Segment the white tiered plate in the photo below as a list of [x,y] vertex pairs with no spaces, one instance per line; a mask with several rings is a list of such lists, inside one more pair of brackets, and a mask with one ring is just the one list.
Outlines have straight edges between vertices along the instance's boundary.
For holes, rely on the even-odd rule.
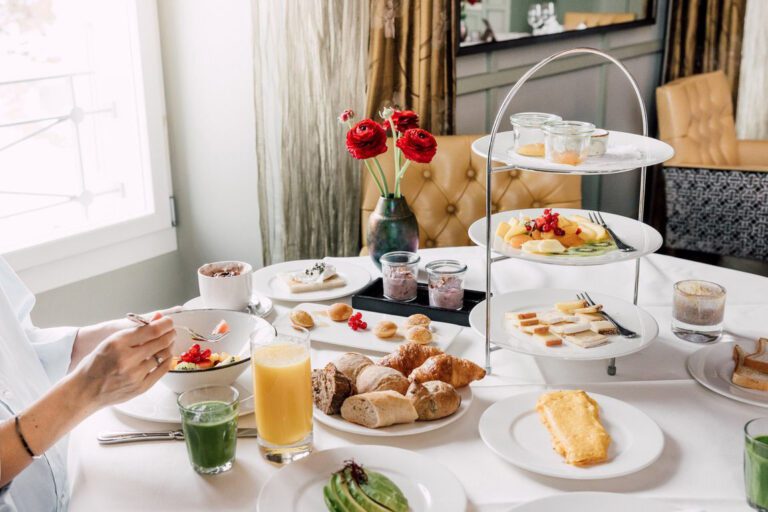
[[[610,174],[623,172],[637,168],[662,163],[674,157],[674,149],[669,145],[656,139],[619,131],[609,131],[609,140],[606,154],[600,157],[589,157],[582,164],[575,166],[553,163],[541,158],[522,156],[510,150],[514,147],[514,134],[510,131],[497,133],[492,156],[492,160],[523,169],[554,173],[577,174]],[[473,152],[487,159],[490,140],[490,134],[475,140],[472,144]]]
[[257,512],[326,511],[323,499],[323,488],[328,482],[332,474],[342,468],[346,460],[352,459],[356,462],[388,477],[399,487],[409,502],[410,510],[422,512],[465,512],[467,505],[467,498],[461,483],[448,469],[431,459],[412,451],[386,446],[357,445],[341,447],[318,452],[283,467],[268,480],[260,492],[257,504]]
[[[629,355],[643,349],[658,336],[658,326],[654,318],[647,312],[629,302],[602,293],[587,291],[593,300],[603,305],[606,312],[623,326],[640,334],[638,338],[625,338],[618,335],[608,336],[610,342],[593,348],[583,348],[564,342],[561,346],[547,347],[530,336],[517,329],[505,330],[503,318],[505,312],[542,311],[553,310],[555,303],[576,300],[577,290],[555,289],[534,289],[507,293],[492,297],[491,341],[495,344],[513,351],[539,357],[547,357],[568,360],[600,360]],[[469,319],[471,327],[482,336],[485,337],[485,301],[482,301],[471,311]]]
[[[535,218],[543,214],[543,208],[533,209],[514,210],[496,213],[491,218],[491,230],[494,252],[508,256],[543,263],[576,266],[599,265],[634,259],[654,252],[662,246],[663,242],[661,234],[651,226],[634,219],[609,213],[601,213],[606,223],[623,242],[637,249],[633,252],[623,252],[616,250],[594,256],[548,255],[527,253],[519,249],[515,249],[494,235],[499,223],[521,215]],[[485,247],[486,231],[486,218],[482,217],[473,223],[468,230],[469,238],[479,246]],[[554,211],[566,216],[577,215],[588,218],[589,210],[554,208]]]
[[[714,392],[731,399],[756,406],[768,408],[768,392],[740,387],[732,383],[731,379],[735,366],[733,359],[734,342],[720,342],[701,348],[689,356],[687,360],[687,368],[692,377],[702,385]],[[753,353],[754,342],[742,342],[741,345],[747,353]]]
[[548,476],[578,480],[588,480],[612,478],[634,473],[649,466],[661,455],[664,445],[664,435],[656,423],[642,411],[620,400],[607,396],[589,393],[600,407],[600,419],[612,439],[606,462],[585,467],[578,467],[566,464],[561,456],[553,449],[550,434],[541,422],[535,407],[542,392],[536,391],[516,395],[495,403],[484,412],[479,421],[479,433],[485,444],[500,457],[525,470]]

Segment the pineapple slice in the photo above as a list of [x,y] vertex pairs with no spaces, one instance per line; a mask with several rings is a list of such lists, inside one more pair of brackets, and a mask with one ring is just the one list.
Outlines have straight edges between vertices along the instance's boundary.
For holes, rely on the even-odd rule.
[[507,223],[502,221],[498,226],[496,232],[496,236],[498,236],[502,238],[504,238],[506,234],[509,230],[511,228],[510,224]]
[[512,238],[518,235],[523,234],[527,232],[524,225],[519,225],[513,226],[505,233],[504,239],[507,243]]
[[575,215],[571,216],[570,220],[575,222],[581,227],[583,231],[587,228],[596,234],[594,239],[588,241],[601,241],[607,239],[609,236],[607,232],[603,227],[593,223],[587,219],[581,216]]

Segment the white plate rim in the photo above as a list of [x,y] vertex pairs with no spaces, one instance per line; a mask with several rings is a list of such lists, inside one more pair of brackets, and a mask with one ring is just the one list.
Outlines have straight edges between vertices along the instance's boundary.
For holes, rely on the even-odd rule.
[[[264,267],[253,272],[253,286],[254,292],[268,297],[274,300],[289,302],[307,302],[331,300],[349,296],[359,291],[368,285],[372,279],[370,272],[362,266],[349,262],[335,259],[331,262],[336,268],[338,273],[344,275],[347,279],[347,284],[343,287],[296,294],[276,294],[269,284],[271,279],[279,272],[287,272],[304,268],[319,260],[311,259],[304,259],[277,263]],[[360,280],[353,284],[355,278]]]
[[[600,175],[621,173],[642,167],[647,167],[662,163],[674,157],[675,151],[671,145],[657,139],[637,134],[613,130],[609,130],[609,149],[618,145],[634,143],[637,149],[642,152],[644,158],[630,160],[610,168],[603,167],[595,164],[595,160],[588,159],[583,165],[575,166],[570,166],[548,162],[542,159],[521,156],[516,160],[508,151],[511,146],[509,139],[513,139],[514,135],[512,131],[498,132],[496,137],[493,160],[508,165],[516,165],[521,169],[560,174]],[[487,160],[490,135],[485,135],[472,141],[471,148],[474,153]],[[618,138],[620,143],[616,144]]]
[[[493,253],[524,260],[554,265],[575,266],[587,266],[607,264],[636,259],[655,252],[663,245],[663,237],[655,228],[638,220],[607,212],[599,212],[605,219],[607,224],[614,226],[618,223],[629,223],[633,225],[639,225],[646,242],[642,249],[632,252],[613,251],[593,257],[561,256],[556,257],[523,252],[522,250],[504,251],[496,247],[492,247]],[[485,231],[483,227],[487,218],[483,216],[472,223],[468,229],[468,236],[478,246],[485,248]],[[535,217],[543,213],[544,208],[527,208],[494,213],[491,218],[492,230],[496,219],[500,218],[504,220],[521,214]],[[581,215],[586,217],[591,210],[572,208],[554,208],[555,211],[567,215]],[[495,229],[493,231],[491,240],[495,240]],[[617,232],[617,236],[621,237],[621,232]]]
[[[546,350],[537,351],[537,342],[522,332],[513,332],[505,333],[509,337],[513,337],[522,342],[516,346],[503,340],[492,340],[492,343],[512,351],[536,357],[540,357],[574,361],[589,361],[600,360],[631,355],[644,349],[658,337],[659,330],[658,324],[653,316],[642,308],[631,303],[607,294],[587,290],[591,297],[600,303],[602,298],[608,298],[612,301],[616,301],[626,308],[631,308],[638,312],[643,328],[649,330],[641,338],[640,343],[628,345],[622,350],[621,342],[612,343],[592,348],[564,352],[557,347]],[[566,298],[573,297],[583,290],[575,290],[548,288],[540,288],[514,291],[493,296],[493,303],[497,304],[501,301],[514,296],[531,296],[548,293]],[[485,316],[484,311],[486,300],[482,300],[472,310],[469,316],[470,328],[484,339],[485,335]],[[616,347],[614,351],[606,353],[596,350],[605,347]],[[531,302],[536,302],[540,299],[531,299]],[[611,310],[606,309],[610,315]]]
[[290,504],[283,493],[292,493],[302,484],[293,475],[306,478],[310,476],[308,469],[312,465],[334,464],[333,468],[325,468],[321,471],[328,471],[326,478],[330,477],[332,472],[337,470],[338,461],[353,458],[365,466],[368,460],[374,460],[376,464],[370,464],[380,470],[384,466],[394,467],[393,471],[404,472],[411,468],[414,481],[421,481],[420,486],[427,489],[433,501],[429,510],[423,512],[464,512],[467,505],[467,497],[463,486],[456,476],[444,465],[422,454],[401,448],[378,445],[357,445],[333,448],[315,452],[307,457],[286,465],[272,475],[260,490],[257,502],[257,512],[279,512],[286,509],[284,504]]
[[457,390],[462,398],[460,408],[450,416],[436,420],[428,421],[418,421],[408,424],[401,424],[375,429],[348,422],[339,415],[329,416],[313,406],[313,417],[320,423],[335,430],[353,434],[371,437],[398,437],[416,435],[433,431],[447,426],[459,420],[468,412],[473,400],[473,393],[470,385]]
[[[564,462],[555,469],[529,462],[524,458],[511,458],[489,440],[488,428],[500,429],[500,422],[505,430],[511,423],[502,419],[499,423],[497,416],[502,415],[512,416],[513,407],[526,411],[535,410],[536,399],[547,391],[532,391],[518,394],[492,404],[481,416],[478,426],[480,436],[486,446],[498,456],[511,464],[527,471],[547,476],[572,480],[599,480],[619,477],[634,473],[646,468],[655,462],[662,454],[665,443],[663,432],[656,422],[638,408],[618,399],[605,395],[589,392],[589,396],[596,400],[602,411],[609,403],[611,408],[623,409],[623,413],[616,415],[617,419],[611,418],[612,422],[624,421],[627,413],[635,415],[634,421],[625,423],[629,425],[628,430],[637,430],[641,424],[656,439],[649,439],[639,448],[636,438],[630,445],[630,449],[646,454],[644,460],[621,470],[610,471],[611,462],[591,466],[582,474],[574,472],[575,466],[570,466]],[[649,448],[656,448],[650,452]]]
[[[634,505],[638,510],[642,507],[647,512],[674,512],[679,509],[658,499],[635,496],[622,493],[577,491],[547,496],[522,503],[512,508],[509,512],[539,512],[555,510],[568,510],[575,506],[579,507],[590,506],[593,512],[603,512],[609,510],[613,512],[620,510],[614,507],[619,504],[614,500],[624,501],[623,506]],[[607,498],[615,501],[608,506],[615,508],[600,508],[599,504],[604,503]],[[582,503],[582,499],[587,501]]]
[[[274,305],[272,301],[269,297],[253,292],[252,293],[251,297],[252,303],[256,302],[252,299],[257,299],[259,302],[261,312],[255,315],[264,318],[265,318],[271,314],[274,309]],[[202,296],[197,296],[188,300],[181,305],[184,310],[195,310],[218,309],[216,308],[209,308],[202,303]]]
[[[728,357],[722,364],[733,364],[731,355],[734,346],[739,343],[731,341],[723,341],[704,346],[689,355],[686,361],[686,366],[691,377],[704,387],[711,391],[729,399],[763,408],[768,408],[768,392],[765,392],[764,402],[747,396],[741,396],[725,390],[734,388],[749,394],[761,392],[740,387],[722,378],[719,373],[715,372],[715,376],[708,374],[707,368],[708,364],[717,364],[713,359],[719,359],[723,356],[718,352],[722,351]],[[716,381],[726,386],[720,386],[713,382],[714,377]]]

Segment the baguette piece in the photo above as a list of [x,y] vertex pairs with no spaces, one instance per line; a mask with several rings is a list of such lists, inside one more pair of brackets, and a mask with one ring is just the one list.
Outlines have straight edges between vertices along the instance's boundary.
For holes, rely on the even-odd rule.
[[446,354],[440,354],[429,358],[420,366],[412,371],[410,377],[411,381],[421,383],[434,380],[439,380],[447,383],[458,389],[468,385],[472,381],[481,379],[485,377],[486,371],[476,364],[469,360],[460,358]]
[[733,384],[746,388],[764,391],[768,391],[768,375],[752,368],[745,366],[744,362],[747,356],[739,345],[735,345],[733,353],[733,357],[735,364],[735,368],[732,377]]
[[345,400],[341,408],[341,417],[348,421],[371,428],[379,428],[402,423],[412,423],[418,419],[418,414],[411,400],[396,391],[388,390],[355,395],[351,396]]
[[352,394],[353,386],[349,379],[337,369],[333,363],[329,363],[322,369],[316,369],[312,371],[313,400],[317,408],[328,415],[338,414],[345,399]]
[[461,401],[461,397],[453,386],[441,381],[428,381],[423,384],[412,382],[408,390],[406,396],[412,400],[418,415],[418,419],[424,421],[429,421],[443,418],[451,415],[459,408]]
[[420,366],[430,357],[437,355],[442,354],[442,350],[434,346],[422,345],[415,343],[406,343],[398,346],[395,351],[383,357],[377,364],[388,367],[401,372],[404,376],[409,376],[414,369]]
[[768,338],[760,338],[757,343],[756,351],[744,358],[744,366],[754,369],[763,373],[768,373]]
[[373,364],[371,365],[365,365],[359,373],[355,383],[357,393],[366,393],[376,391],[380,391],[391,390],[399,393],[405,395],[410,383],[406,377],[398,371],[388,367]]
[[334,360],[333,363],[339,371],[343,373],[353,384],[355,384],[358,376],[364,367],[373,364],[373,361],[369,358],[359,353],[351,352],[347,352]]

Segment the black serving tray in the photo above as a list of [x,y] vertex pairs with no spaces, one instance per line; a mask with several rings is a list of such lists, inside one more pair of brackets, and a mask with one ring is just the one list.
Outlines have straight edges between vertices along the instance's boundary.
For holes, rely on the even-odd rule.
[[429,306],[428,286],[424,283],[417,283],[417,297],[414,301],[406,303],[391,300],[384,297],[383,290],[383,278],[378,278],[358,293],[352,296],[352,307],[357,309],[401,316],[409,316],[413,314],[420,313],[427,315],[431,320],[465,326],[469,326],[469,313],[477,304],[485,299],[485,292],[465,289],[464,294],[464,303],[461,310],[455,310],[433,307]]

